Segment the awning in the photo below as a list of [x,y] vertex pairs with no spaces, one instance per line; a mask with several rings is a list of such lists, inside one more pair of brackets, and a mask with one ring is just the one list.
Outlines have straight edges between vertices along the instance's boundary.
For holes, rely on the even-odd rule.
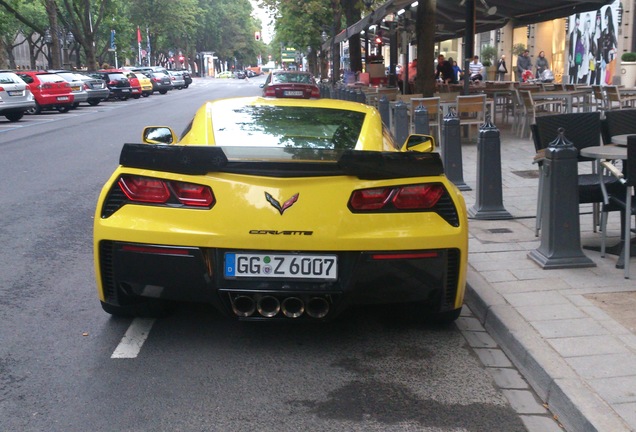
[[[569,16],[573,14],[595,10],[613,2],[612,0],[475,0],[476,10],[476,33],[481,33],[501,28],[512,20],[514,26],[521,26]],[[466,31],[466,12],[463,0],[437,0],[436,33],[436,41],[440,41],[463,37]],[[380,23],[386,15],[397,12],[414,3],[413,0],[389,0],[356,23],[335,36],[335,43],[340,43],[354,34],[358,34],[371,25]],[[488,15],[488,8],[496,7],[496,13]],[[324,49],[329,49],[330,41],[322,45]],[[416,10],[417,5],[411,9]]]

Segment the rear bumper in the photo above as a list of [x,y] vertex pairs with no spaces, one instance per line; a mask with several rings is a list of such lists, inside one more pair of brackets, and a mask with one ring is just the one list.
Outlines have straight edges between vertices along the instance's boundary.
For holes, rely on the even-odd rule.
[[255,304],[262,297],[273,297],[281,304],[288,298],[299,299],[306,304],[317,298],[329,303],[327,318],[334,317],[350,305],[428,302],[433,312],[443,312],[456,309],[461,306],[464,290],[464,272],[462,268],[466,258],[458,248],[409,252],[427,252],[427,258],[390,257],[396,251],[364,252],[335,252],[338,256],[338,281],[258,279],[228,279],[223,276],[225,250],[216,248],[176,247],[134,244],[121,242],[101,241],[96,249],[101,301],[118,306],[122,296],[136,296],[209,303],[228,316],[239,316],[249,319],[263,319],[256,310],[247,316],[237,313],[233,303],[238,298],[251,298]]

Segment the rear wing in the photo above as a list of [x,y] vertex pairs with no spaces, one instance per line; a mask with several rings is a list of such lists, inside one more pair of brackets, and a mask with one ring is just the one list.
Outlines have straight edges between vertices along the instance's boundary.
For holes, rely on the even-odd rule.
[[[287,160],[258,161],[250,160],[229,160],[222,147],[212,146],[195,146],[136,144],[126,143],[122,148],[119,163],[125,167],[154,170],[192,175],[202,175],[212,172],[223,172],[274,177],[306,177],[346,175],[368,180],[392,179],[414,177],[439,176],[445,173],[439,153],[403,152],[385,152],[350,150],[343,150],[338,159],[333,161],[311,160],[296,160],[292,157]],[[296,149],[300,152],[306,149]]]

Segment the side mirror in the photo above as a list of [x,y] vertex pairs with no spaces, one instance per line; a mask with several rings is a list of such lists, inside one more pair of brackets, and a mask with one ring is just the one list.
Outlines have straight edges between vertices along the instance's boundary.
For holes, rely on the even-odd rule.
[[150,126],[144,128],[142,135],[142,142],[150,144],[172,144],[177,142],[178,140],[176,135],[171,128],[162,126]]
[[264,84],[260,84],[259,86],[260,88],[264,88]]
[[409,135],[402,147],[402,151],[430,152],[432,152],[434,148],[434,137],[427,135],[413,134]]

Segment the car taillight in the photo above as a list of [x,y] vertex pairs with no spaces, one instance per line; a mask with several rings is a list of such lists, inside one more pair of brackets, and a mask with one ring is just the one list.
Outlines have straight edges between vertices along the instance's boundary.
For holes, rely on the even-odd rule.
[[51,89],[53,87],[52,84],[48,83],[45,83],[38,86],[38,87],[40,90],[45,89]]
[[170,193],[165,182],[161,180],[137,176],[124,176],[119,179],[119,186],[129,200],[136,202],[157,203],[166,203],[170,197]]
[[416,210],[424,210],[433,208],[444,194],[445,190],[443,186],[439,184],[421,184],[419,185],[411,185],[390,187],[358,190],[354,191],[350,198],[349,205],[353,211]]
[[120,188],[129,200],[135,202],[158,204],[164,204],[170,201],[176,203],[177,201],[186,206],[203,207],[209,208],[214,202],[214,196],[211,189],[207,186],[190,183],[174,181],[167,181],[148,177],[127,175],[120,178],[118,184]]
[[276,94],[274,88],[270,88],[272,87],[268,88],[267,88],[264,93],[264,96],[269,97],[274,97]]
[[89,90],[90,88],[88,84],[86,82],[85,84],[84,82],[83,87],[85,90]]
[[379,189],[372,189],[358,190],[354,192],[350,200],[351,207],[355,210],[376,210],[382,208],[387,202],[393,190],[392,188],[383,188]]
[[317,88],[312,88],[311,94],[311,98],[320,98],[320,89],[316,87]]
[[214,197],[210,188],[207,186],[200,185],[175,181],[170,183],[177,197],[184,205],[205,207],[209,207],[214,201]]
[[0,91],[5,91],[3,87],[1,85],[0,87]]
[[413,185],[411,186],[406,186],[399,189],[392,200],[396,208],[401,209],[427,209],[432,207],[436,204],[445,191],[441,185]]

